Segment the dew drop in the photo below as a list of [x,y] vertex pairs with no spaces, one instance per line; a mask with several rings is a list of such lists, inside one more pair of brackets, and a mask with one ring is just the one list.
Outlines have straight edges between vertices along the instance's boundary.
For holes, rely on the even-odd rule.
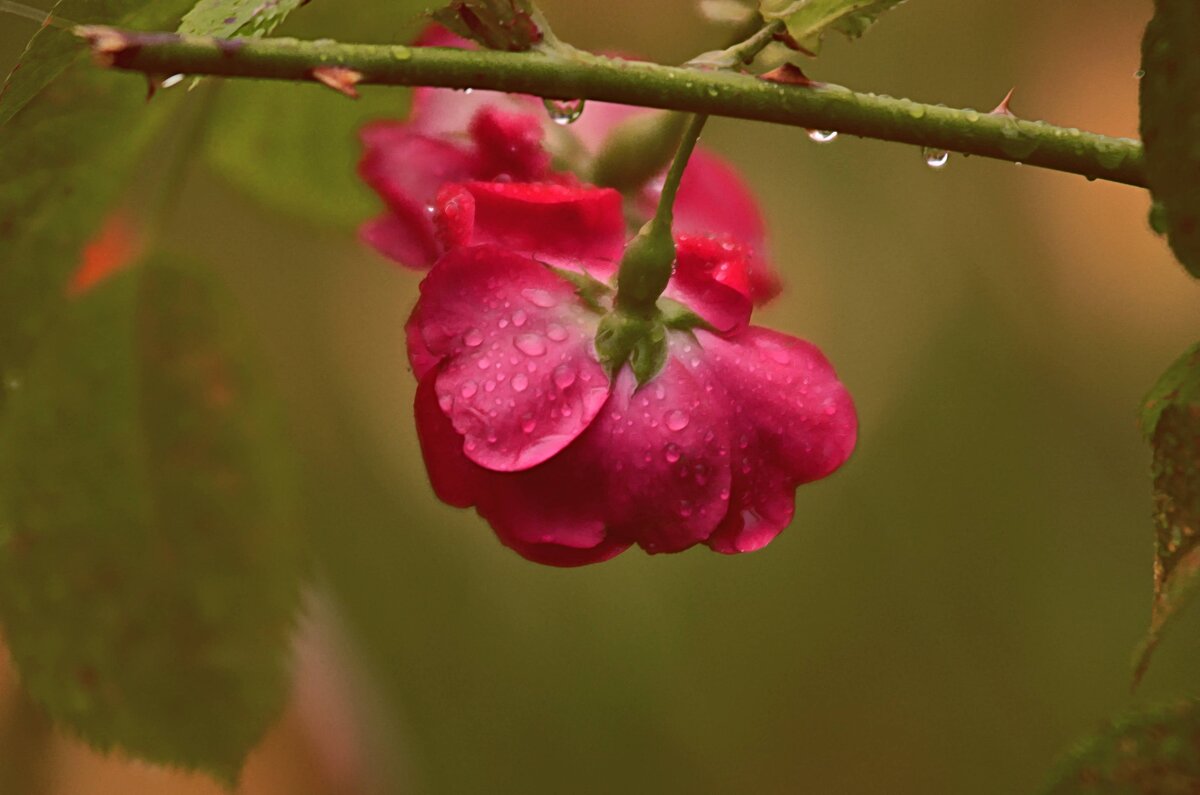
[[524,433],[528,434],[532,432],[536,426],[536,420],[530,416],[527,416],[523,418],[521,425],[521,429]]
[[931,168],[936,170],[944,168],[947,164],[950,156],[949,152],[945,150],[927,147],[923,147],[921,151],[922,157],[926,165]]
[[464,382],[460,388],[460,393],[464,399],[468,399],[472,397],[477,393],[478,389],[476,382],[469,380]]
[[693,511],[692,504],[686,500],[681,500],[677,511],[681,517],[686,519],[691,516]]
[[837,139],[839,133],[836,131],[812,130],[807,130],[808,138],[814,142],[823,144],[832,142]]
[[513,390],[519,393],[524,392],[527,388],[529,384],[528,378],[524,373],[518,372],[512,377],[511,384]]
[[541,356],[545,354],[547,350],[545,343],[540,335],[531,333],[523,333],[514,338],[513,345],[520,351],[528,356],[535,357]]
[[468,347],[474,348],[480,346],[484,339],[482,332],[476,328],[472,328],[465,333],[463,340],[464,344]]
[[471,95],[476,90],[472,87],[468,87],[463,89],[463,94],[466,95]]
[[523,310],[517,309],[512,316],[512,325],[519,328],[524,326],[528,319],[527,313]]
[[556,306],[558,302],[548,291],[536,288],[526,288],[521,291],[522,296],[535,306],[542,308],[550,308]]
[[169,89],[179,84],[185,79],[185,75],[181,73],[177,73],[163,79],[160,85],[161,89]]
[[670,463],[675,463],[679,461],[682,454],[679,446],[673,443],[669,443],[664,449],[664,458]]
[[666,426],[672,431],[680,431],[688,426],[690,419],[687,413],[678,409],[667,412],[665,419]]
[[490,368],[492,363],[486,356],[481,358],[476,362],[478,369],[482,370],[486,370]]
[[552,323],[547,326],[546,335],[550,340],[557,342],[561,342],[567,339],[568,333],[564,327],[556,323]]
[[560,390],[565,390],[575,383],[576,379],[576,375],[574,370],[566,364],[563,364],[554,369],[552,377],[555,384]]
[[454,401],[453,396],[448,393],[440,393],[438,396],[438,403],[443,412],[448,412],[452,409]]
[[551,120],[558,125],[565,126],[578,120],[583,112],[585,104],[584,99],[560,100],[547,98],[542,101]]

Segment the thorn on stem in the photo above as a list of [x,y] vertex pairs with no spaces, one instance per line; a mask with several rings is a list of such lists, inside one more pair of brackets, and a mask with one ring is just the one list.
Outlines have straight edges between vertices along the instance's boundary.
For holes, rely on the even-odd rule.
[[363,74],[356,70],[340,66],[332,66],[328,67],[316,67],[311,70],[312,77],[316,80],[330,88],[356,100],[360,95],[355,87],[363,78]]
[[990,115],[994,115],[1012,118],[1017,118],[1010,108],[1010,102],[1015,91],[1015,86],[1006,95],[996,108],[990,112]]
[[759,76],[763,80],[776,83],[806,87],[818,87],[824,84],[809,79],[800,68],[791,63],[785,63],[779,67]]

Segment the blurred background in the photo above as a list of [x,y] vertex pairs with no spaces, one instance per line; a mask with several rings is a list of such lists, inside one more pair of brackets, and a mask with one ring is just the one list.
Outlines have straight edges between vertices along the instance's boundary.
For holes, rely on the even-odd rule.
[[[911,147],[851,139],[815,145],[798,129],[714,119],[702,142],[734,162],[760,196],[787,291],[757,319],[821,345],[857,399],[863,425],[855,458],[831,479],[800,489],[795,524],[763,552],[728,558],[703,549],[652,558],[634,550],[602,565],[565,571],[530,564],[502,547],[475,514],[442,506],[428,488],[413,427],[402,329],[419,283],[355,241],[352,222],[375,211],[369,194],[330,210],[336,223],[308,221],[299,188],[292,207],[268,206],[235,187],[237,175],[196,158],[169,233],[169,242],[211,262],[247,305],[286,397],[309,477],[309,531],[323,574],[298,643],[295,695],[284,719],[253,755],[239,793],[309,795],[373,793],[1010,793],[1035,791],[1063,750],[1112,715],[1140,703],[1196,693],[1200,616],[1183,616],[1135,696],[1129,692],[1131,651],[1149,621],[1152,548],[1147,450],[1134,421],[1140,399],[1160,372],[1196,338],[1200,292],[1147,226],[1148,194],[1133,188],[958,155],[935,173]],[[831,39],[809,76],[866,90],[988,111],[1014,86],[1016,114],[1119,136],[1137,136],[1138,44],[1152,1],[916,0],[885,16],[863,41]],[[95,754],[46,728],[0,661],[0,754],[26,770],[40,793],[217,793],[208,780]],[[723,43],[729,32],[702,19],[693,0],[540,0],[559,35],[576,44],[676,63]],[[388,0],[318,0],[295,14],[280,33],[376,41],[410,39],[420,20]],[[305,166],[351,184],[356,141],[314,135]],[[358,107],[330,94],[330,114],[403,114],[405,91],[369,88]],[[0,66],[9,67],[35,26],[15,17],[0,17]],[[212,127],[216,150],[242,145],[235,122]],[[280,128],[308,123],[283,101],[274,110]],[[220,103],[261,86],[228,86],[215,99]],[[254,144],[274,155],[271,135]]]

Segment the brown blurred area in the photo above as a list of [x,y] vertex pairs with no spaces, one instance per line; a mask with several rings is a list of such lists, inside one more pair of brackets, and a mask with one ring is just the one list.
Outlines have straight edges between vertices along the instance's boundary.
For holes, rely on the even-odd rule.
[[[763,553],[727,559],[698,550],[668,558],[629,553],[601,566],[572,572],[538,568],[499,547],[477,516],[442,506],[429,493],[411,421],[412,379],[403,359],[403,327],[419,279],[384,262],[351,238],[259,207],[201,168],[192,175],[171,239],[212,263],[250,306],[322,479],[313,540],[335,601],[302,635],[293,701],[248,763],[240,795],[374,795],[378,793],[1005,793],[1033,791],[1061,751],[1109,716],[1143,701],[1194,694],[1200,618],[1185,615],[1137,695],[1129,695],[1129,656],[1148,619],[1152,552],[1147,454],[1133,420],[1139,401],[1158,373],[1199,336],[1200,292],[1145,223],[1149,196],[1133,188],[958,155],[935,173],[908,147],[851,139],[818,146],[793,129],[714,119],[703,141],[738,165],[761,198],[787,292],[755,320],[810,339],[823,347],[856,397],[863,422],[858,453],[836,478],[800,489],[796,523]],[[806,71],[815,79],[946,105],[991,109],[1013,85],[1016,114],[1119,136],[1136,136],[1139,41],[1152,1],[913,0],[888,15],[861,42],[834,41]],[[5,764],[18,748],[41,795],[218,793],[202,778],[95,754],[46,726],[17,696],[11,669],[0,667],[0,739]],[[691,0],[543,0],[559,35],[577,44],[680,62],[728,35],[702,22]],[[0,17],[0,65],[14,57],[26,23]],[[347,12],[337,36],[383,36]]]

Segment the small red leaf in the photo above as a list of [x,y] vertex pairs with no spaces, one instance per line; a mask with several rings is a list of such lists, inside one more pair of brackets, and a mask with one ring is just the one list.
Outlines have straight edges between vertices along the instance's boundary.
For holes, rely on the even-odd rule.
[[103,280],[119,271],[134,261],[140,253],[142,246],[131,220],[123,213],[119,211],[109,216],[101,228],[85,245],[82,252],[80,265],[72,275],[66,287],[66,294],[73,297],[81,295]]

